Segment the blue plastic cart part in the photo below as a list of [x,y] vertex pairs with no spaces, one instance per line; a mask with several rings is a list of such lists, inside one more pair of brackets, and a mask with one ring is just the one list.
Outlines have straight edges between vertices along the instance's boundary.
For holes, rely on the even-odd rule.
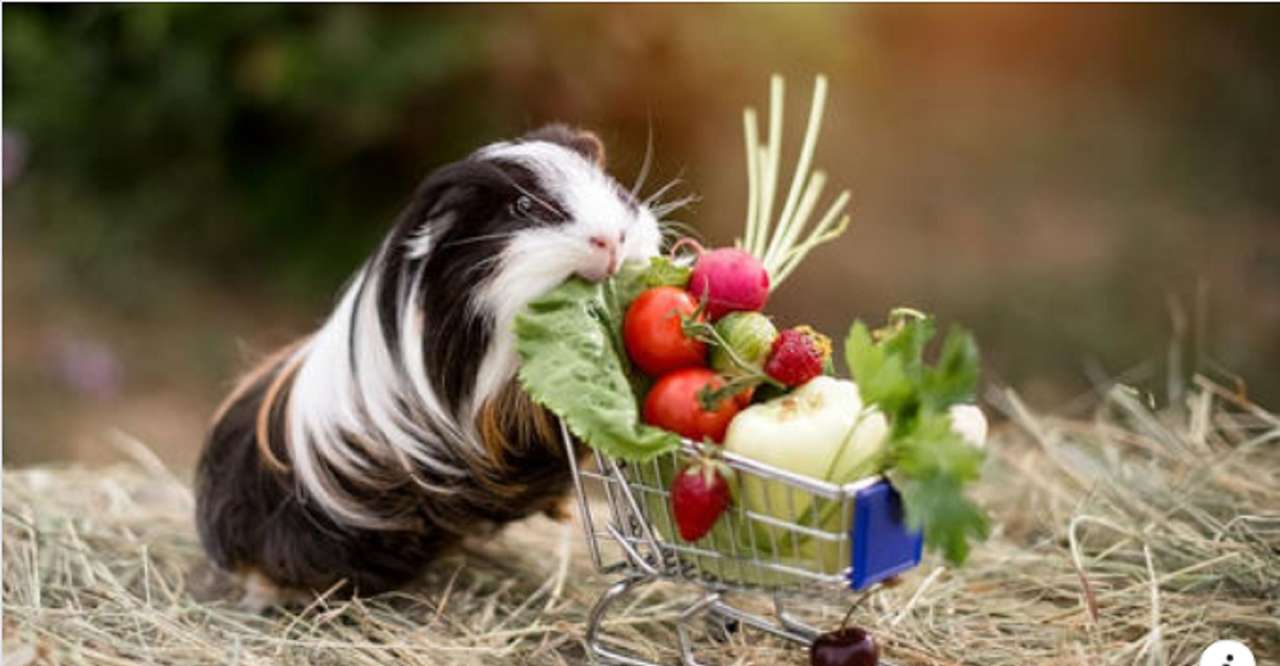
[[852,545],[849,583],[852,590],[862,590],[874,584],[902,573],[918,565],[922,557],[923,537],[921,531],[908,529],[905,523],[901,497],[888,481],[882,480],[857,492],[854,503],[854,517],[851,532]]

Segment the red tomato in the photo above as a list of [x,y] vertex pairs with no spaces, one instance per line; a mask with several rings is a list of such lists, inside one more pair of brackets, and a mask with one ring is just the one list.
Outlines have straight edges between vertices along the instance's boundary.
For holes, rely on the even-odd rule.
[[624,344],[633,362],[646,374],[656,377],[679,368],[704,365],[707,348],[703,342],[684,336],[681,317],[692,315],[697,309],[697,301],[687,291],[674,287],[653,287],[641,293],[628,308],[623,323]]
[[702,408],[697,394],[705,387],[713,389],[723,386],[724,382],[715,372],[705,368],[683,368],[671,372],[660,378],[646,396],[643,411],[644,421],[696,441],[709,439],[719,444],[723,439],[730,421],[741,409],[738,400],[732,397],[722,400],[715,411],[707,411]]

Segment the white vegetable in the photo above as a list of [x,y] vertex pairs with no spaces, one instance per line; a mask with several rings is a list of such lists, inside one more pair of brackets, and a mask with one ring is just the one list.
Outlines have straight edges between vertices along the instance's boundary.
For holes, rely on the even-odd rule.
[[[880,471],[889,433],[888,421],[874,405],[864,405],[854,382],[820,375],[787,395],[743,410],[731,421],[723,445],[727,451],[804,476],[839,483],[851,482]],[[814,507],[812,496],[778,480],[765,480],[755,475],[741,475],[735,499],[750,511],[788,524],[798,522],[836,534],[849,526],[840,524],[849,519],[835,502],[820,499]],[[849,565],[848,543],[808,539],[793,530],[755,519],[750,539],[764,549],[780,549],[783,558],[817,564],[819,570],[830,573]],[[949,410],[953,430],[975,446],[982,446],[987,434],[987,422],[981,410],[973,405],[955,405]],[[727,531],[717,537],[728,545],[732,540]]]
[[984,415],[980,408],[975,405],[963,404],[952,406],[949,411],[951,422],[951,429],[970,443],[979,448],[984,447],[988,432],[988,425]]
[[[876,472],[877,456],[883,451],[889,432],[887,421],[877,408],[863,404],[856,383],[820,375],[785,396],[753,406],[741,412],[731,422],[724,441],[725,450],[798,474],[837,483],[847,483]],[[748,509],[790,522],[799,519],[810,507],[810,497],[781,483],[765,482],[749,476],[741,490]],[[983,447],[987,435],[987,420],[976,405],[953,405],[949,411],[953,430],[974,446]]]
[[[728,451],[805,476],[842,483],[872,472],[871,463],[886,441],[888,430],[884,416],[874,408],[865,410],[854,382],[820,375],[782,398],[751,406],[734,417],[727,432],[724,447]],[[799,518],[809,507],[810,499],[802,493],[790,491],[788,486],[778,483],[764,483],[752,478],[743,485],[742,496],[749,509],[789,521]]]

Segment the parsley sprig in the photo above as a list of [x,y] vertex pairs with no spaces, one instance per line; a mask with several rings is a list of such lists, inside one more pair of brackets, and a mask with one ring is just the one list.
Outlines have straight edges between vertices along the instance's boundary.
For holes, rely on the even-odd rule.
[[925,363],[924,351],[937,332],[933,319],[913,309],[892,310],[886,327],[873,331],[860,321],[853,324],[845,343],[845,357],[865,403],[878,405],[888,419],[890,430],[884,465],[903,497],[909,526],[924,530],[925,542],[955,564],[966,560],[971,540],[985,539],[989,530],[986,514],[963,493],[966,485],[979,478],[984,454],[952,430],[948,409],[953,405],[972,400],[977,386],[979,355],[971,333],[952,327],[943,343],[935,364]]

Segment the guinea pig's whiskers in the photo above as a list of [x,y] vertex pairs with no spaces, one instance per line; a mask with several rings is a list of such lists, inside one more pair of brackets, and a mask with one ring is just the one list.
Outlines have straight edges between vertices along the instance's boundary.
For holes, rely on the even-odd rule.
[[676,220],[663,220],[659,222],[659,229],[664,239],[685,236],[692,237],[700,241],[704,240],[699,230],[694,227],[690,224]]
[[503,260],[503,253],[496,253],[470,265],[465,269],[468,274],[475,273],[481,273],[485,272],[491,267],[496,265]]
[[675,187],[683,183],[682,177],[677,177],[659,188],[642,201],[642,204],[647,207],[651,207],[661,200],[661,198],[667,194]]
[[694,195],[687,195],[670,201],[650,206],[650,209],[656,219],[661,220],[674,211],[682,209],[694,202],[698,201],[698,197]]
[[654,148],[652,118],[649,118],[648,134],[645,155],[639,172],[636,180],[630,192],[633,198],[637,197],[640,190],[646,181],[651,169]]
[[657,220],[662,221],[666,216],[675,211],[683,208],[700,199],[695,195],[685,195],[666,201],[662,200],[677,186],[683,184],[682,177],[677,177],[661,187],[656,191],[648,196],[642,203],[654,216]]
[[549,212],[555,217],[555,221],[559,222],[566,221],[565,217],[557,208],[518,183],[515,180],[504,174],[504,177],[510,185],[523,195],[528,197],[533,201],[537,203]]
[[473,243],[507,239],[515,236],[517,232],[502,232],[498,233],[488,234],[467,238],[458,239],[442,244],[440,248],[453,247]]

